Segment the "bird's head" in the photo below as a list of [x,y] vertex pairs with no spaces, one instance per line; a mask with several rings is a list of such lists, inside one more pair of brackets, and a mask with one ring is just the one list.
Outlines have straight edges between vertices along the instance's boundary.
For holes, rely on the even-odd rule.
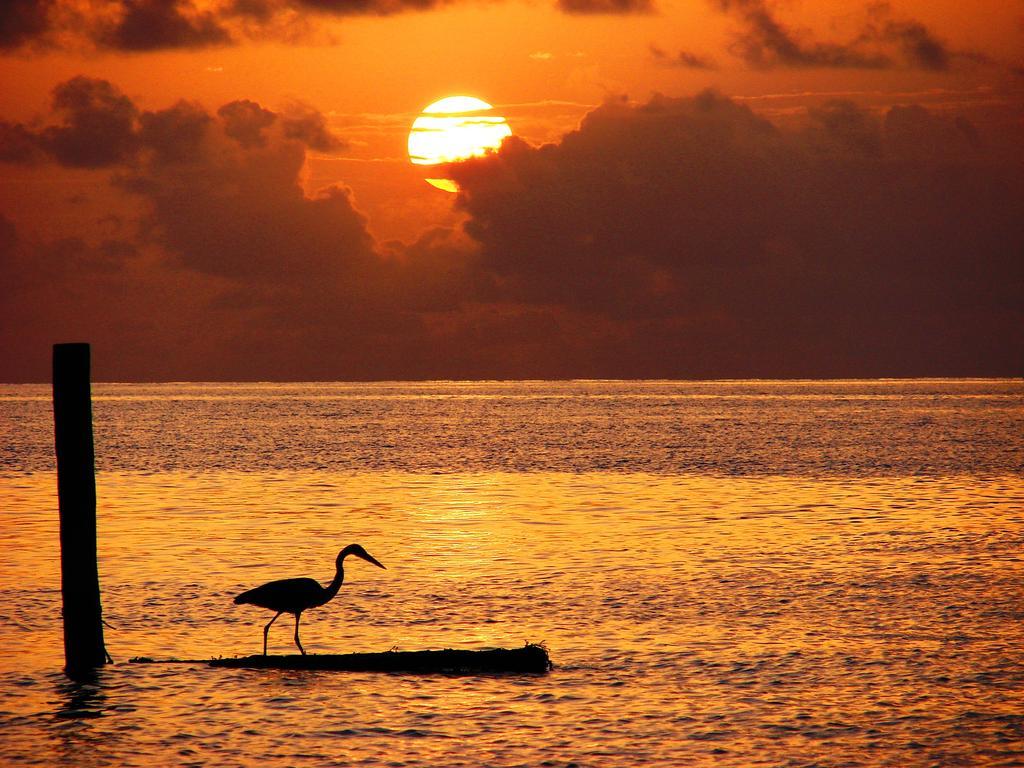
[[338,568],[341,568],[343,562],[346,557],[350,555],[354,555],[383,569],[386,567],[368,553],[360,544],[350,544],[339,553],[336,563]]

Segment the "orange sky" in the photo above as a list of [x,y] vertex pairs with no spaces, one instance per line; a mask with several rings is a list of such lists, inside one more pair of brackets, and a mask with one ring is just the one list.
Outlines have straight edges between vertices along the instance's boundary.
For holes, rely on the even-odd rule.
[[[408,245],[433,228],[445,227],[460,237],[465,219],[485,213],[423,183],[420,171],[408,163],[405,148],[409,125],[423,106],[443,96],[466,92],[494,103],[527,145],[557,143],[598,105],[624,96],[640,105],[656,94],[687,99],[709,87],[785,130],[801,131],[809,110],[843,99],[880,122],[892,106],[920,104],[936,119],[967,120],[989,151],[1020,168],[1024,3],[897,0],[886,5],[762,0],[566,0],[561,6],[548,2],[445,2],[429,10],[405,11],[400,0],[361,3],[300,0],[195,3],[178,0],[54,0],[48,4],[13,2],[0,11],[0,117],[10,129],[0,141],[0,211],[13,229],[20,263],[37,263],[28,252],[71,237],[91,246],[110,238],[130,243],[140,254],[122,274],[137,270],[164,287],[197,278],[197,274],[156,274],[180,259],[197,266],[182,244],[146,234],[154,202],[114,178],[138,172],[138,160],[84,162],[20,155],[12,130],[44,146],[47,126],[59,125],[61,112],[51,110],[53,88],[78,76],[106,82],[130,100],[138,114],[168,109],[183,99],[214,115],[223,104],[246,98],[282,116],[300,104],[323,115],[325,128],[338,139],[331,147],[307,144],[298,180],[309,199],[331,184],[348,187],[378,257],[408,259]],[[12,362],[8,379],[39,377],[40,357]],[[470,225],[461,247],[494,257]],[[216,369],[201,360],[217,352],[214,344],[186,366],[191,375]],[[454,303],[470,315],[489,301],[473,293]],[[24,359],[24,347],[7,340],[0,349]],[[488,363],[462,366],[469,376],[487,374]],[[557,300],[538,312],[578,311]],[[8,308],[29,296],[7,287]],[[519,296],[501,296],[501,305],[527,306]],[[38,343],[60,328],[33,329]],[[584,324],[593,330],[607,319],[588,317]],[[619,367],[594,361],[592,373]],[[194,305],[192,321],[200,324],[204,309]],[[548,349],[541,358],[557,358],[563,353]],[[128,281],[122,290],[139,290],[139,283]],[[146,378],[144,369],[122,374]],[[219,289],[203,282],[211,298]]]

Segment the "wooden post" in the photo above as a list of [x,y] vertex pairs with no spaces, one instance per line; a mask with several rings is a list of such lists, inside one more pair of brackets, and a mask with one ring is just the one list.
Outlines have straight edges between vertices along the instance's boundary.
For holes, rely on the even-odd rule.
[[53,345],[53,395],[60,523],[61,565],[61,582],[63,606],[63,623],[66,671],[73,676],[103,665],[107,658],[104,644],[97,562],[96,529],[96,497],[90,383],[90,346],[84,343]]

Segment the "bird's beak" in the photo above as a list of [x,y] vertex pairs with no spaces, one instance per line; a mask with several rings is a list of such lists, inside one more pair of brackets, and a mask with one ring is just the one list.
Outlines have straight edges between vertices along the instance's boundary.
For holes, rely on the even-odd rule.
[[357,556],[383,569],[386,569],[386,567],[372,556],[368,553],[360,554],[357,553]]

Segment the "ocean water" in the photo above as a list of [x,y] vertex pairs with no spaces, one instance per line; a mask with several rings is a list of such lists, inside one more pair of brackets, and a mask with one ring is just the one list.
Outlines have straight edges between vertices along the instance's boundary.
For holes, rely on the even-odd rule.
[[[83,685],[63,677],[56,500],[49,388],[32,384],[0,387],[0,765],[521,766],[1024,766],[1024,382],[1016,380],[812,382],[522,382],[343,384],[94,384],[100,573],[108,649],[117,662]],[[362,543],[388,570],[351,559],[337,599],[302,616],[302,641],[309,653],[546,644],[557,667],[548,676],[462,677],[233,670],[126,663],[131,656],[203,658],[259,653],[268,612],[231,604],[234,594],[272,579],[303,575],[329,581],[337,551],[350,542]],[[284,615],[270,631],[271,653],[292,653],[292,622]]]

